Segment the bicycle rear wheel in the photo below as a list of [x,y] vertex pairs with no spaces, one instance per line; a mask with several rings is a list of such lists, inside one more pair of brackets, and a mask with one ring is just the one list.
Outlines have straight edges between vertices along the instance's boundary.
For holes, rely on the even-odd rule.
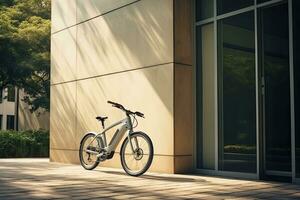
[[122,145],[120,154],[122,166],[126,173],[132,176],[139,176],[146,172],[149,168],[151,165],[153,158],[153,145],[151,140],[148,135],[142,132],[136,132],[131,135],[131,140],[133,147],[134,151],[133,152],[127,136]]
[[95,151],[99,151],[99,144],[97,139],[94,139],[95,136],[97,136],[93,133],[89,133],[85,135],[81,141],[80,145],[79,154],[80,162],[83,167],[88,170],[91,170],[98,166],[99,162],[99,159],[98,159],[96,154],[93,154],[86,151],[88,150]]

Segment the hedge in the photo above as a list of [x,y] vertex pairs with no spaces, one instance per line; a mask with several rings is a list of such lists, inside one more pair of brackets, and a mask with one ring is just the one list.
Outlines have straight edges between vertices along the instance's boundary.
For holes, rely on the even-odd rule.
[[49,131],[39,130],[37,131],[0,131],[0,158],[22,158],[43,157],[49,157]]

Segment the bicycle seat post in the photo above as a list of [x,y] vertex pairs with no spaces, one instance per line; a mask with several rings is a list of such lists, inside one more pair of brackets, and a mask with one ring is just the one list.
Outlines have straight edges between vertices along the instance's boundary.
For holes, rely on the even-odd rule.
[[105,129],[104,121],[108,118],[106,117],[97,116],[96,119],[99,121],[101,121],[102,128]]
[[104,121],[101,121],[101,123],[104,130],[105,128]]

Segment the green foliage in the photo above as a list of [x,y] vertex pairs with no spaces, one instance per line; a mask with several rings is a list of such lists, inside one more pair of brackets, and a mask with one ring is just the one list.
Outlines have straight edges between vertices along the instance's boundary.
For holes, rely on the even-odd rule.
[[51,29],[50,16],[51,0],[0,0],[0,87],[6,87],[10,85],[13,85],[25,90],[28,95],[23,100],[30,104],[33,111],[41,107],[49,111],[50,87],[50,33]]
[[39,157],[49,157],[49,132],[47,131],[40,130],[38,131],[0,131],[0,158],[18,158]]

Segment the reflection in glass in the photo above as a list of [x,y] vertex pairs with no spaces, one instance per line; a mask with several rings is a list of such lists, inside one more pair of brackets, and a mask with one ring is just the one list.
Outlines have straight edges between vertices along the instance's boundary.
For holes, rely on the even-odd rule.
[[227,13],[233,11],[237,10],[250,6],[254,5],[254,0],[217,0],[217,5],[218,15]]
[[300,179],[300,15],[299,11],[300,7],[300,1],[296,0],[298,1],[293,1],[293,8],[294,14],[293,18],[294,42],[294,47],[293,45],[294,53],[294,75],[295,101],[294,99],[295,105],[295,135],[296,159],[296,177]]
[[196,21],[198,21],[213,17],[214,3],[214,1],[210,0],[196,0]]
[[215,53],[214,42],[214,28],[213,24],[208,24],[197,28],[197,151],[197,168],[208,169],[215,169],[215,122],[216,118],[215,113],[215,108],[214,101],[216,97],[214,93],[215,77],[214,57]]
[[271,0],[257,0],[258,5],[259,3],[263,3]]
[[289,65],[289,40],[288,17],[288,8],[286,3],[281,5],[275,6],[262,9],[262,46],[262,63],[264,82],[264,112],[265,154],[265,167],[267,171],[291,171],[291,130],[290,107],[290,88]]
[[255,81],[255,45],[254,22],[254,12],[249,12],[218,21],[218,56],[219,102],[219,169],[229,171],[256,173],[256,104]]

